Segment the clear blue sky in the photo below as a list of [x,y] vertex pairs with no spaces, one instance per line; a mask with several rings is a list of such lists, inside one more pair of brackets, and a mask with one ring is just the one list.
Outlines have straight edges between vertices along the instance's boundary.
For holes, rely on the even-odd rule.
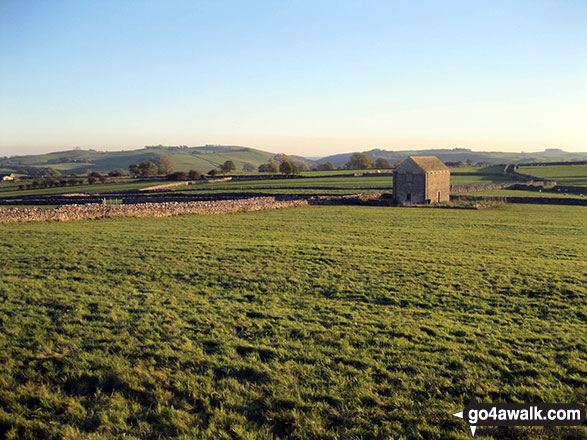
[[510,151],[535,151],[555,146],[570,151],[587,151],[587,0],[335,1],[231,1],[219,0],[197,1],[60,1],[0,0],[0,156],[72,148],[121,149],[157,144],[175,145],[236,144],[313,156],[371,148],[404,149],[412,147],[460,147]]

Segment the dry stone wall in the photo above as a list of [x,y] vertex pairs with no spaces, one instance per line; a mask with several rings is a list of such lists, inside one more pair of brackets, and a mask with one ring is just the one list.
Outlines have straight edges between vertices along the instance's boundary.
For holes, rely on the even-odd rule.
[[309,205],[307,200],[278,200],[273,197],[263,197],[238,200],[208,201],[190,202],[144,203],[125,205],[107,205],[99,204],[65,205],[54,209],[32,208],[0,208],[0,223],[43,221],[67,221],[91,219],[123,217],[164,217],[189,214],[223,214],[276,209]]
[[451,197],[451,201],[484,201],[497,202],[510,203],[533,204],[567,205],[583,206],[587,206],[587,199],[573,198],[540,197],[509,197],[511,196],[498,197],[474,196],[456,195]]

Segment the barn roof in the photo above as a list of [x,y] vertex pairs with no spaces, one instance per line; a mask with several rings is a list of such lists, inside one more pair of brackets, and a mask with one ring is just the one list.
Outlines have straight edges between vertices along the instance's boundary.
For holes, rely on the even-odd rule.
[[409,156],[413,161],[425,171],[447,171],[450,169],[446,165],[435,156]]

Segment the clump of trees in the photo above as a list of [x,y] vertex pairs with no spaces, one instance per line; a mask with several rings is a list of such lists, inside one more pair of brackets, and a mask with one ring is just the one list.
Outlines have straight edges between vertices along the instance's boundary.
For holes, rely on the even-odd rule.
[[162,156],[157,159],[157,163],[150,161],[144,161],[138,164],[132,164],[129,166],[129,170],[132,175],[143,177],[151,177],[159,175],[164,175],[166,176],[175,172],[176,168],[176,164],[172,159],[167,156]]
[[229,160],[226,160],[220,167],[220,171],[224,174],[229,173],[232,171],[236,170],[236,167],[233,161]]
[[110,171],[108,174],[108,176],[113,177],[121,177],[128,176],[128,172],[120,168],[118,168],[118,169]]
[[254,165],[249,163],[244,163],[242,169],[245,172],[254,172],[256,168],[255,167]]
[[19,190],[26,190],[59,187],[74,186],[83,184],[83,180],[72,178],[68,179],[62,178],[57,179],[53,177],[48,177],[40,179],[36,179],[29,183],[23,184],[18,185]]
[[167,180],[180,181],[187,180],[188,178],[188,173],[181,171],[175,171],[177,172],[170,173],[166,175]]
[[203,176],[203,174],[199,171],[195,169],[191,169],[188,173],[188,178],[192,180],[194,180],[201,179]]
[[272,158],[268,163],[260,165],[258,168],[259,172],[273,173],[274,174],[279,172],[286,175],[299,174],[301,170],[308,170],[309,168],[306,164],[300,163],[299,164],[290,159],[288,156],[282,153],[279,153]]
[[279,171],[284,174],[287,175],[295,175],[300,174],[300,169],[293,161],[285,160],[280,164],[279,169]]
[[258,167],[258,172],[269,173],[278,173],[279,171],[279,165],[275,162],[271,161],[266,164],[263,164]]
[[367,154],[363,153],[354,153],[349,160],[346,165],[346,169],[367,169],[374,168],[375,164],[371,158]]
[[334,164],[332,162],[328,161],[329,162],[322,163],[317,165],[316,170],[319,171],[335,170],[336,168]]
[[381,158],[376,159],[375,163],[375,167],[378,168],[387,169],[392,168],[388,160],[380,157]]
[[144,161],[138,164],[132,164],[128,167],[131,174],[142,177],[151,177],[156,176],[159,172],[159,167],[154,163],[150,161]]
[[161,156],[158,160],[158,164],[157,162],[159,174],[164,175],[168,175],[174,173],[176,170],[176,165],[175,163],[170,157],[166,156]]
[[169,174],[165,177],[169,180],[179,181],[186,180],[196,180],[204,178],[204,176],[199,170],[193,169],[188,172],[178,171]]

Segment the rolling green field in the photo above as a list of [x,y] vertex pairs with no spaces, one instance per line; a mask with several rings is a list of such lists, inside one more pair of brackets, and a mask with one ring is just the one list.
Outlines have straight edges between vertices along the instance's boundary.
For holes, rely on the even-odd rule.
[[30,195],[85,193],[89,193],[93,194],[100,193],[129,191],[133,191],[155,185],[171,183],[167,181],[157,180],[140,180],[128,178],[106,183],[87,184],[71,186],[35,189],[25,190],[27,189],[19,190],[18,187],[19,183],[10,183],[0,184],[0,197],[6,197]]
[[[363,177],[348,176],[321,178],[323,177],[312,177],[301,179],[270,179],[247,181],[233,181],[192,185],[188,187],[182,186],[169,189],[182,192],[191,191],[210,191],[215,192],[220,190],[249,192],[256,192],[283,188],[282,192],[288,192],[285,187],[295,188],[289,191],[293,194],[323,192],[334,193],[342,191],[346,193],[352,193],[363,192],[364,188],[380,188],[384,190],[392,188],[393,180],[391,176],[379,176],[375,174]],[[121,179],[121,181],[112,183],[74,186],[26,190],[18,190],[19,183],[0,183],[0,197],[9,197],[22,195],[47,194],[92,193],[133,191],[139,189],[161,184],[172,183],[164,180],[150,180]],[[508,178],[501,175],[452,175],[451,180],[451,185],[462,185],[507,182]],[[318,188],[314,190],[304,190],[304,186]]]
[[583,198],[579,194],[559,192],[542,191],[544,192],[517,190],[502,189],[498,190],[491,190],[467,192],[458,195],[484,196],[493,197],[525,197],[548,198]]
[[[94,221],[0,225],[0,439],[64,438],[333,439],[471,439],[467,426],[453,416],[473,394],[482,401],[587,403],[587,218],[584,207],[508,205],[496,209],[468,210],[318,206],[233,215],[111,219]],[[587,427],[575,428],[576,438],[587,438]]]
[[577,186],[587,186],[587,165],[551,165],[547,166],[538,166],[520,167],[518,172],[532,175],[543,178],[556,180],[558,184],[562,185]]

